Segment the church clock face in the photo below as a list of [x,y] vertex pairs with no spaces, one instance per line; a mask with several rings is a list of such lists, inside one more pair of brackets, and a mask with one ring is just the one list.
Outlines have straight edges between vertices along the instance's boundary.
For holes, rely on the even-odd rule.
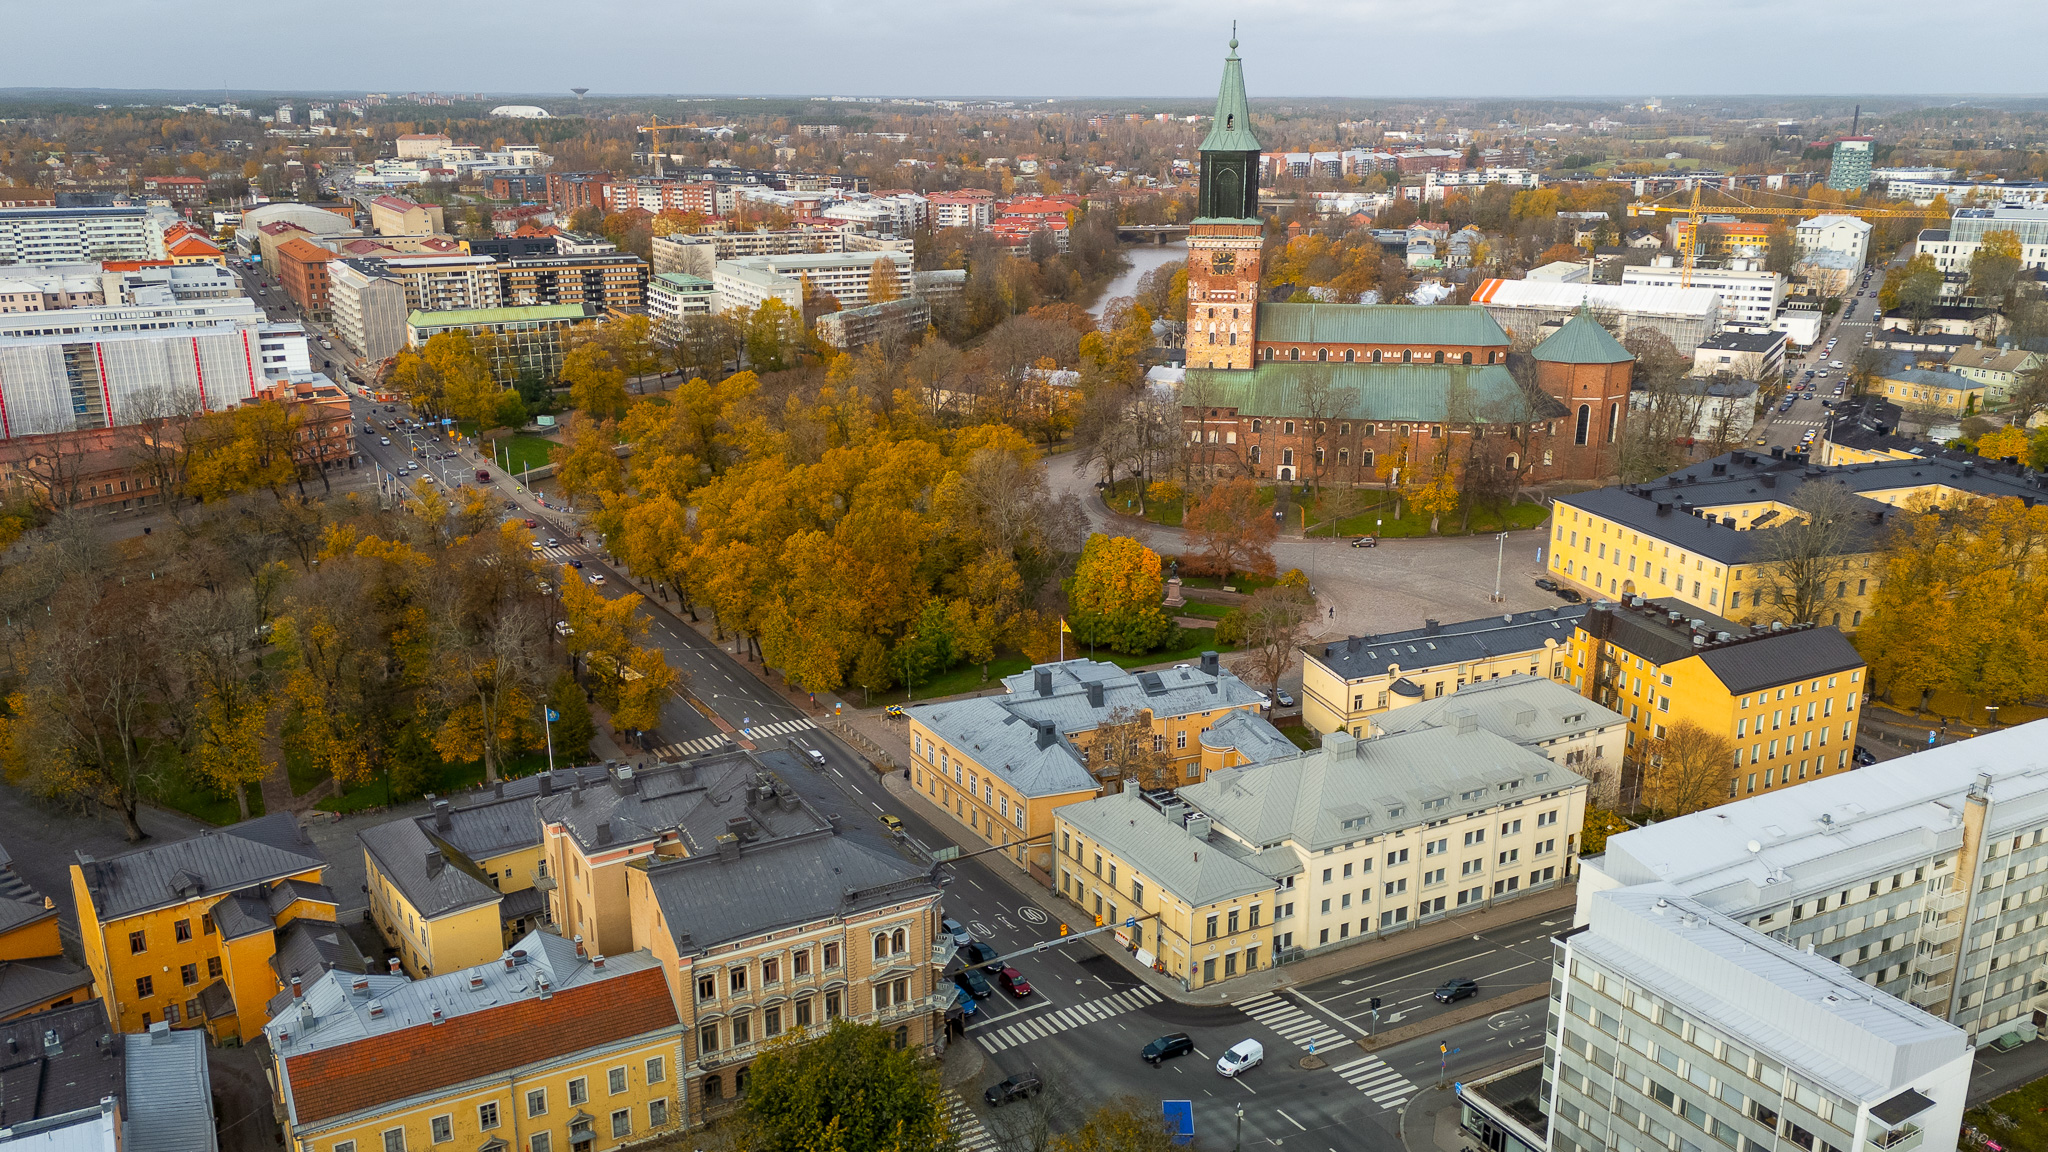
[[1235,253],[1228,251],[1220,251],[1213,254],[1211,261],[1212,272],[1219,275],[1229,275],[1235,271]]

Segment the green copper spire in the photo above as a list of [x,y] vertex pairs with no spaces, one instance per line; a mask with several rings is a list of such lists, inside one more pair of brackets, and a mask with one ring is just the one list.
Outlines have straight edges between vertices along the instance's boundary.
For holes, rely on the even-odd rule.
[[1261,144],[1253,133],[1240,60],[1236,51],[1239,42],[1233,36],[1225,63],[1211,131],[1200,146],[1200,151],[1251,152],[1261,152]]

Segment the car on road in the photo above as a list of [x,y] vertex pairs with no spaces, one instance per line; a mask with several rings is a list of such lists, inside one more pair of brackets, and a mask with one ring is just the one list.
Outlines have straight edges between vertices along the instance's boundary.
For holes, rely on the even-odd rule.
[[1831,360],[1829,365],[1832,369],[1841,370],[1845,367],[1844,363],[1838,360]]
[[1566,587],[1558,590],[1556,594],[1559,598],[1574,604],[1583,602],[1584,598],[1582,594],[1574,589]]
[[1292,695],[1284,691],[1276,688],[1274,692],[1274,698],[1279,705],[1283,707],[1293,707],[1296,701]]
[[1032,989],[1027,979],[1015,967],[1005,966],[998,972],[997,983],[1013,996],[1021,999],[1031,995]]
[[986,999],[994,994],[993,988],[979,970],[968,968],[954,975],[953,979],[956,985],[965,989],[977,999]]
[[896,705],[892,704],[885,708],[885,714],[890,717],[895,718],[907,718],[907,713],[902,705]]
[[579,570],[584,567],[584,563],[579,559],[572,558],[568,562],[571,567]]
[[986,971],[995,967],[992,963],[998,954],[992,945],[985,942],[973,941],[958,949],[958,955],[964,965]]
[[1540,590],[1553,593],[1559,590],[1560,585],[1556,582],[1546,578],[1538,578],[1534,580],[1534,586]]
[[998,1107],[1006,1103],[1035,1096],[1042,1090],[1042,1083],[1039,1077],[1025,1074],[1011,1076],[984,1091],[984,1100],[990,1107]]
[[963,947],[972,942],[972,937],[968,930],[956,920],[949,917],[942,919],[941,927],[943,932],[952,938],[956,946]]
[[547,581],[543,580],[537,582],[537,589],[543,595],[553,595],[553,587]]
[[536,519],[529,517],[524,520],[524,526],[530,529],[538,527],[538,523]]
[[1852,756],[1853,762],[1858,766],[1869,766],[1877,763],[1877,758],[1864,746],[1856,744]]
[[1438,1003],[1448,1004],[1475,996],[1479,987],[1472,979],[1454,978],[1447,981],[1433,993],[1433,997]]
[[1377,541],[1373,535],[1365,535],[1354,539],[1350,546],[1354,548],[1367,548],[1376,547]]
[[530,543],[531,550],[540,551],[544,550],[544,545],[538,540],[532,540]]
[[878,817],[879,821],[890,833],[901,835],[904,831],[904,825],[900,819],[892,814],[884,813]]
[[1217,1063],[1217,1072],[1226,1077],[1233,1077],[1263,1063],[1264,1055],[1263,1045],[1257,1039],[1245,1039],[1234,1045],[1221,1056]]
[[1829,378],[1829,371],[1823,370],[1818,373],[1819,378],[1824,379]]
[[1159,1037],[1146,1045],[1141,1051],[1141,1058],[1151,1065],[1157,1066],[1167,1059],[1187,1054],[1194,1050],[1193,1040],[1187,1033],[1175,1033]]
[[390,438],[387,436],[385,437],[380,437],[380,442],[382,445],[389,446],[392,442]]
[[594,572],[588,574],[586,578],[589,583],[596,586],[600,586],[605,584],[605,578],[603,574]]
[[557,634],[565,637],[574,634],[574,629],[566,620],[556,621],[555,630]]
[[822,768],[827,766],[827,761],[822,751],[797,744],[796,746],[814,766]]
[[546,541],[547,547],[556,547],[558,544],[558,539],[549,536]]
[[1765,446],[1768,441],[1767,437],[1758,437],[1754,442],[1755,446],[1760,447]]

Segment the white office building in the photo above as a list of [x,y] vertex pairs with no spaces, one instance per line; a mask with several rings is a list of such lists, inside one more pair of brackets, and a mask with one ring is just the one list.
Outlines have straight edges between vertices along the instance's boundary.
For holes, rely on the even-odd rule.
[[1795,241],[1798,252],[1804,257],[1823,252],[1838,252],[1848,257],[1856,268],[1861,268],[1867,260],[1872,224],[1853,215],[1823,214],[1813,218],[1799,221],[1795,229]]
[[0,265],[15,264],[39,265],[158,260],[166,259],[163,234],[147,208],[93,208],[34,208],[0,209]]
[[657,338],[665,342],[673,342],[680,334],[690,316],[711,314],[715,300],[715,287],[712,281],[696,276],[673,272],[654,276],[648,281],[646,301],[647,312]]
[[870,304],[870,278],[877,263],[888,263],[895,271],[894,295],[902,299],[913,292],[913,265],[910,253],[895,251],[758,256],[718,261],[713,279],[719,313],[753,309],[770,297],[801,310],[805,283],[815,292],[832,294],[841,308],[856,308]]
[[1999,231],[2012,232],[2021,244],[2022,267],[2028,269],[2048,268],[2048,203],[2007,203],[1997,207],[1960,209],[1953,213],[1947,229],[1924,229],[1918,236],[1916,253],[1930,255],[1944,273],[1968,273],[1972,256],[1981,246],[1985,235]]
[[[1721,317],[1725,324],[1768,329],[1783,303],[1786,283],[1782,274],[1762,270],[1760,261],[1747,258],[1735,258],[1728,268],[1694,268],[1690,274],[1690,287],[1718,292],[1722,302]],[[1622,285],[1668,288],[1680,288],[1687,275],[1673,256],[1658,256],[1652,266],[1623,268]]]

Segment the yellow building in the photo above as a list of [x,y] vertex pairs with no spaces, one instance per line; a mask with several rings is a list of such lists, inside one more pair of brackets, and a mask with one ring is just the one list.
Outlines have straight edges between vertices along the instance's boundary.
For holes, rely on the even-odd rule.
[[[1768,245],[1773,228],[1782,226],[1767,222],[1747,221],[1729,215],[1711,215],[1703,218],[1707,241],[1703,255],[1727,255],[1751,248],[1759,255]],[[1682,252],[1692,243],[1692,225],[1690,220],[1677,220],[1672,223],[1676,250]]]
[[446,1147],[491,1152],[601,1152],[680,1130],[685,1101],[677,1013],[658,963],[646,952],[600,957],[556,936],[534,932],[498,960],[416,981],[401,976],[328,974],[306,986],[301,997],[285,1000],[264,1029],[288,1145],[294,1152],[398,1152]]
[[1848,512],[1857,518],[1851,546],[1828,571],[1809,567],[1806,581],[1815,622],[1851,631],[1862,624],[1881,575],[1876,553],[1893,517],[1974,500],[2040,496],[2019,474],[1962,461],[1887,458],[1828,469],[1803,460],[1737,450],[1654,481],[1557,496],[1545,564],[1551,578],[1609,600],[1629,595],[1677,599],[1689,616],[1708,614],[1746,623],[1789,621],[1779,593],[1790,586],[1762,540],[1765,532],[1806,517],[1800,489],[1813,482],[1838,484],[1860,498]]
[[325,864],[290,813],[281,813],[101,860],[82,855],[70,870],[84,956],[115,1029],[140,1032],[159,1020],[178,1026],[205,1026],[218,1040],[248,1039],[260,1032],[267,1017],[266,1003],[286,986],[275,962],[295,920],[332,927],[337,900],[322,882]]
[[1865,684],[1866,663],[1838,630],[1828,627],[1745,626],[1695,610],[1674,598],[1645,601],[1633,598],[1620,604],[1595,604],[1573,635],[1570,655],[1572,686],[1597,703],[1627,717],[1624,760],[1638,775],[1664,753],[1661,745],[1672,728],[1689,721],[1730,741],[1736,751],[1728,772],[1728,799],[1851,769]]
[[1983,410],[1987,383],[1951,372],[1909,368],[1873,376],[1869,385],[1869,392],[1907,409],[1931,410],[1950,416],[1971,415]]
[[822,1029],[841,1018],[890,1029],[898,1046],[935,1051],[958,991],[942,972],[956,949],[940,928],[939,885],[934,869],[913,865],[896,854],[860,845],[829,826],[788,834],[742,827],[717,837],[714,852],[681,858],[642,855],[625,869],[634,947],[650,951],[665,974],[682,1022],[684,1083],[692,1089],[687,1118],[692,1125],[719,1115],[743,1094],[752,1059],[796,1031]]
[[1562,673],[1563,649],[1584,608],[1567,606],[1445,624],[1431,620],[1422,628],[1311,645],[1303,649],[1302,715],[1305,724],[1318,733],[1347,732],[1357,738],[1369,735],[1371,718],[1405,705],[1446,696],[1470,684],[1516,675],[1558,678]]
[[[1007,848],[1013,861],[1049,878],[1052,853],[1048,845],[1055,808],[1097,796],[1106,787],[1120,787],[1124,769],[1095,745],[1104,726],[1142,723],[1151,731],[1152,753],[1167,765],[1158,778],[1142,781],[1148,787],[1198,782],[1205,772],[1204,738],[1208,729],[1239,713],[1258,721],[1260,695],[1223,667],[1216,653],[1204,653],[1198,666],[1132,673],[1105,662],[1074,660],[1035,666],[1031,671],[1004,678],[1005,694],[948,701],[907,709],[913,786],[994,846]],[[1219,747],[1207,757],[1211,762],[1229,758]],[[1235,737],[1250,747],[1251,735]]]
[[85,969],[63,956],[58,910],[53,900],[38,893],[13,870],[7,851],[0,847],[0,1022],[91,999],[91,978]]

